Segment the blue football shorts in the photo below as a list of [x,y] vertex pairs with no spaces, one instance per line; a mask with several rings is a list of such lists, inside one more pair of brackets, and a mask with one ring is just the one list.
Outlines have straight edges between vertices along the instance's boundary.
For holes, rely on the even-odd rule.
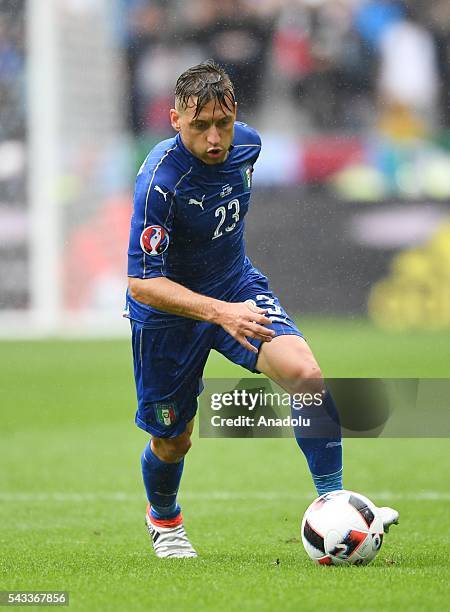
[[[135,421],[138,426],[155,437],[168,438],[176,437],[184,432],[187,424],[195,416],[197,409],[197,398],[203,389],[202,375],[210,350],[215,349],[234,363],[254,373],[258,355],[245,348],[219,326],[209,323],[185,318],[180,325],[162,328],[150,328],[136,321],[131,320],[134,369],[138,403]],[[271,328],[277,336],[284,335],[303,336],[270,289],[266,277],[260,274],[257,279],[242,287],[227,302],[242,302],[250,300],[259,307],[267,310],[267,316],[272,322]],[[261,346],[261,341],[249,338],[249,342],[257,348]]]

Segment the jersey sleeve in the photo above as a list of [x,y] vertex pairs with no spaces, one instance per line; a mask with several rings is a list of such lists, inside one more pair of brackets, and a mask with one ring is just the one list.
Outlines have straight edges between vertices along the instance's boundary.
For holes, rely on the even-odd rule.
[[253,128],[242,122],[235,122],[235,140],[234,145],[243,151],[242,154],[249,163],[253,166],[259,157],[261,150],[261,138],[258,132]]
[[142,171],[137,175],[134,197],[134,206],[131,221],[130,239],[128,253],[128,276],[145,279],[165,276],[168,251],[173,222],[174,210],[174,204],[173,195],[163,182],[155,178],[155,174]]
[[252,157],[252,165],[257,161],[260,154],[262,145],[261,138],[258,132],[252,128],[248,128],[251,132],[251,139],[252,145],[250,153]]

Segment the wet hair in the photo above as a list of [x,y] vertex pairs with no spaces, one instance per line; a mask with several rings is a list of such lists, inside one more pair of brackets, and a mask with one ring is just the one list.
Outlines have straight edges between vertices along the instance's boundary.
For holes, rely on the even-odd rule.
[[216,100],[223,112],[227,109],[234,112],[235,104],[235,98],[233,85],[228,75],[222,67],[211,59],[190,68],[180,75],[177,81],[175,89],[175,97],[177,108],[184,111],[188,106],[191,97],[197,97],[197,101],[194,118],[198,116],[205,105],[212,100]]

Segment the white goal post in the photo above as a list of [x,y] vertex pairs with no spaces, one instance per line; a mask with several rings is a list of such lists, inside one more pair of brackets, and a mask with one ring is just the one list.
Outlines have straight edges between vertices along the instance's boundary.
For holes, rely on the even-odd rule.
[[126,89],[117,28],[117,3],[106,0],[27,0],[25,17],[25,58],[27,157],[27,200],[25,208],[27,267],[28,308],[0,310],[0,337],[26,337],[56,335],[105,335],[127,333],[127,326],[120,316],[126,277],[126,241],[123,226],[130,203],[128,144],[124,129],[123,95]]

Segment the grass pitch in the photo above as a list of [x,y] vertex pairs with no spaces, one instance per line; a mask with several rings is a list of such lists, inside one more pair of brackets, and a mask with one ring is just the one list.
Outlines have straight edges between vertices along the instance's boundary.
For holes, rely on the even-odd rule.
[[[388,440],[346,440],[345,445],[345,486],[370,496],[378,505],[391,504],[401,511],[401,526],[392,529],[374,563],[367,567],[332,568],[315,566],[307,559],[300,541],[299,522],[314,493],[305,462],[293,440],[196,440],[186,462],[180,497],[188,532],[201,557],[194,560],[157,560],[152,556],[143,518],[145,503],[138,459],[147,437],[132,424],[135,404],[129,344],[121,341],[87,342],[7,342],[0,344],[0,392],[1,412],[0,451],[0,590],[69,590],[72,610],[274,610],[315,610],[321,608],[383,610],[405,609],[436,610],[446,607],[448,574],[449,443],[442,439]],[[395,376],[448,377],[450,373],[450,334],[391,335],[379,332],[363,322],[317,321],[300,322],[327,376]],[[207,377],[243,376],[243,371],[214,354],[207,365]]]

